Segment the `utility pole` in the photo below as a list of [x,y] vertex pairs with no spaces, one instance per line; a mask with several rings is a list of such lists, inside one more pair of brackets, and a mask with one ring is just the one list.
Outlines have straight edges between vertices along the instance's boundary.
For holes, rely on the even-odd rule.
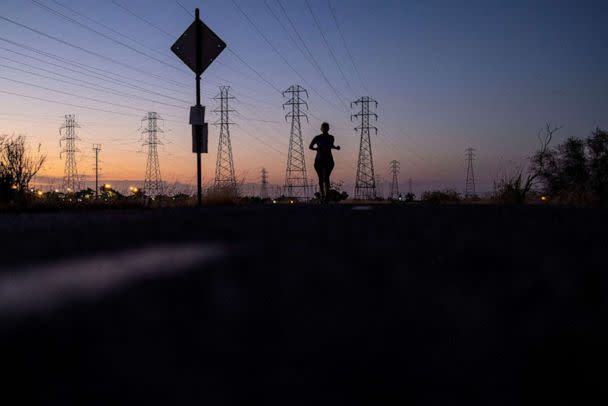
[[465,186],[465,200],[476,196],[475,185],[475,179],[474,175],[473,162],[475,158],[475,151],[472,147],[468,147],[465,151],[465,153],[467,164],[467,172]]
[[392,176],[392,182],[391,182],[389,198],[395,200],[399,198],[399,194],[398,175],[400,171],[400,163],[393,159],[390,163],[390,169]]
[[99,153],[101,150],[101,145],[99,144],[93,144],[93,150],[95,154],[95,196],[97,200],[99,197]]
[[144,194],[151,197],[155,197],[163,193],[163,186],[161,178],[160,166],[159,162],[157,146],[163,144],[157,137],[158,132],[163,132],[162,129],[158,128],[158,120],[162,119],[156,112],[150,112],[142,119],[142,123],[146,121],[146,125],[142,127],[142,133],[147,135],[147,139],[144,141],[143,146],[147,146],[148,150],[144,186]]
[[354,119],[360,119],[360,125],[355,128],[355,131],[360,131],[360,143],[355,188],[355,199],[374,199],[376,196],[376,182],[373,163],[372,151],[370,135],[370,130],[378,131],[376,127],[370,125],[370,117],[373,117],[377,122],[378,116],[374,113],[370,113],[370,104],[374,103],[376,108],[378,104],[376,100],[372,99],[371,97],[365,96],[351,103],[351,108],[354,106],[361,107],[358,113],[351,115],[351,121]]
[[307,90],[298,85],[293,85],[283,93],[283,97],[288,97],[288,101],[283,104],[283,108],[290,107],[291,111],[285,115],[285,119],[291,118],[291,126],[289,146],[285,183],[285,193],[287,198],[300,198],[307,202],[309,197],[308,182],[306,170],[304,151],[301,127],[301,118],[305,118],[308,122],[308,118],[302,107],[303,106],[308,110],[308,104],[300,95],[308,96]]
[[266,199],[269,197],[268,194],[268,173],[266,169],[262,167],[261,174],[261,184],[260,195],[261,199]]
[[220,94],[212,99],[220,101],[220,108],[213,111],[220,115],[220,119],[213,124],[220,126],[220,133],[219,137],[214,186],[217,189],[223,189],[228,190],[232,193],[236,194],[236,181],[232,151],[230,136],[230,125],[232,124],[229,119],[229,113],[235,112],[229,108],[229,101],[235,97],[229,95],[230,86],[220,86]]
[[[80,190],[80,180],[78,174],[76,160],[76,153],[81,151],[76,146],[76,141],[81,139],[75,134],[75,128],[80,128],[80,126],[75,120],[75,115],[65,115],[65,123],[60,127],[59,132],[61,136],[60,141],[60,146],[62,146],[62,141],[66,143],[60,153],[60,159],[65,152],[66,158],[64,170],[63,184],[62,186],[64,191],[71,193]],[[63,134],[62,131],[66,131]]]

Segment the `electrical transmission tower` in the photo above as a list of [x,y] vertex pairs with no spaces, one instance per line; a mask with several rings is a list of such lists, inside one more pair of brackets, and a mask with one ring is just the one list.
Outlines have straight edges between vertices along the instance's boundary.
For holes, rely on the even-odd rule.
[[476,194],[475,189],[475,179],[474,175],[473,162],[475,158],[474,150],[472,147],[468,147],[465,151],[465,154],[467,162],[467,171],[465,187],[465,198],[475,197]]
[[398,175],[400,171],[400,164],[397,160],[390,161],[390,169],[392,176],[392,180],[391,184],[390,189],[389,199],[395,199],[395,200],[399,198],[399,194]]
[[[80,128],[80,126],[75,120],[75,115],[65,115],[65,123],[60,127],[59,132],[61,136],[60,141],[60,146],[63,146],[60,155],[60,159],[65,152],[66,158],[64,170],[63,184],[62,186],[64,191],[69,192],[74,192],[80,189],[80,179],[78,175],[76,160],[76,153],[81,151],[76,148],[76,141],[81,139],[75,134],[75,128]],[[61,143],[65,141],[65,145]]]
[[308,97],[307,91],[299,85],[293,85],[283,93],[283,97],[288,96],[288,101],[283,104],[283,108],[289,106],[291,111],[285,115],[286,120],[291,117],[291,128],[285,184],[285,193],[286,197],[300,198],[306,201],[309,197],[308,182],[307,178],[301,126],[301,118],[309,119],[301,107],[308,108],[308,103],[301,97],[302,93]]
[[236,191],[236,181],[232,151],[230,136],[230,125],[232,124],[229,119],[229,113],[236,111],[229,108],[229,101],[235,97],[229,95],[230,86],[220,86],[220,94],[213,99],[220,101],[220,108],[213,111],[220,115],[220,119],[213,124],[218,126],[219,124],[220,128],[214,186],[215,188]]
[[95,154],[95,197],[99,199],[99,153],[101,150],[101,145],[99,144],[93,144],[93,150]]
[[269,197],[268,192],[268,173],[266,169],[262,167],[261,174],[261,183],[260,196],[262,199],[266,199]]
[[351,108],[354,106],[360,107],[360,111],[351,116],[351,121],[354,119],[361,119],[360,125],[355,128],[355,131],[360,131],[360,146],[357,169],[355,189],[355,199],[372,199],[376,197],[376,182],[374,170],[370,134],[370,130],[378,131],[376,127],[370,125],[370,117],[377,121],[378,117],[376,113],[370,113],[370,104],[374,103],[377,109],[378,102],[370,97],[365,96],[351,103]]
[[142,123],[147,120],[147,125],[142,125],[142,133],[147,135],[147,139],[144,141],[143,146],[147,146],[148,150],[146,169],[144,184],[144,194],[151,197],[155,197],[163,193],[163,184],[161,178],[160,168],[157,147],[163,143],[158,139],[158,133],[163,131],[158,126],[158,121],[163,119],[155,112],[150,112],[142,119]]

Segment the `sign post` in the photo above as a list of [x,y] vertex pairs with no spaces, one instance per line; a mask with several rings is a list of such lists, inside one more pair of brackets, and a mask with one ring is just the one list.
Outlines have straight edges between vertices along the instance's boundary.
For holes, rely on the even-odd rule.
[[170,49],[196,74],[196,105],[190,108],[190,123],[192,127],[192,139],[193,151],[197,156],[197,188],[198,206],[202,206],[202,180],[201,153],[208,153],[208,125],[205,121],[205,107],[201,105],[201,75],[210,65],[217,56],[225,49],[226,45],[215,33],[200,20],[198,7],[195,11],[195,20]]

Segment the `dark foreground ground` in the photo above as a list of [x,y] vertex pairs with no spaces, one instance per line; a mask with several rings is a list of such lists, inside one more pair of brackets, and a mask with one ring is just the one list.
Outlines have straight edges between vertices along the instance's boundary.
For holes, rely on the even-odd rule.
[[0,404],[118,405],[237,405],[260,404],[286,405],[399,404],[428,405],[605,404],[607,384],[608,248],[608,211],[543,207],[332,207],[277,207],[0,215],[0,369]]

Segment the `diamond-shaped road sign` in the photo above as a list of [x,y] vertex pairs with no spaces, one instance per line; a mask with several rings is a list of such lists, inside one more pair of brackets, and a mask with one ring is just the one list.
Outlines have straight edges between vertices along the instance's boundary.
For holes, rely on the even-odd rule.
[[[201,75],[221,52],[225,49],[226,45],[215,33],[200,20],[195,20],[173,45],[170,49],[197,75]],[[201,55],[200,66],[197,66],[197,53],[200,49]],[[197,49],[197,30],[200,37],[200,42],[199,49]]]

